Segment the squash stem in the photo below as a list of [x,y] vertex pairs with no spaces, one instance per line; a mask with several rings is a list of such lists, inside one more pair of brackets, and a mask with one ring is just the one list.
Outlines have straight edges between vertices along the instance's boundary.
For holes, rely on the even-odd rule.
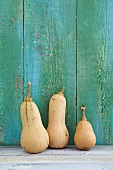
[[64,94],[64,88],[65,90],[64,86],[61,91],[57,93],[59,94],[63,96],[64,96],[63,92]]
[[23,100],[27,102],[28,101],[32,101],[32,97],[31,99],[30,94],[31,89],[30,91],[31,87],[31,82],[28,82],[27,93],[27,95],[25,99]]
[[31,86],[31,82],[28,82],[28,88],[27,97],[30,98],[30,94]]
[[87,120],[85,115],[85,111],[86,107],[85,105],[82,105],[81,109],[83,116],[82,115],[82,120]]

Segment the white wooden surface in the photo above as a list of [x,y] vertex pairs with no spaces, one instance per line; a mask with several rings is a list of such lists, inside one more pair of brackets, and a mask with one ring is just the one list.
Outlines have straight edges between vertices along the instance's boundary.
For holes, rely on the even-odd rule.
[[77,150],[75,146],[67,146],[66,148],[62,149],[48,149],[41,153],[37,154],[29,154],[24,151],[21,147],[2,147],[1,145],[0,150],[0,170],[36,170],[34,169],[41,170],[74,170],[72,169],[81,170],[113,170],[113,146],[95,146],[92,150],[88,151],[83,151]]

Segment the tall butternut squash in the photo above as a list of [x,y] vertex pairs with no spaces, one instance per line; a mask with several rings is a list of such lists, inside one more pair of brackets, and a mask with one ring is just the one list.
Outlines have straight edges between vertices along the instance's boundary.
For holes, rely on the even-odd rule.
[[56,94],[53,95],[50,100],[49,107],[49,120],[47,129],[49,136],[49,146],[52,148],[61,148],[65,147],[68,143],[69,139],[69,134],[67,128],[65,124],[65,118],[66,104],[66,100],[63,93],[64,92],[64,88],[62,88],[62,90]]
[[49,143],[49,139],[48,134],[42,123],[39,110],[36,104],[33,102],[31,97],[30,96],[30,87],[31,83],[29,81],[28,86],[28,92],[26,97],[21,105],[20,110],[22,123],[23,129],[22,128],[21,140],[20,138],[22,148],[24,148],[26,152],[31,153],[38,153],[43,151],[47,148]]

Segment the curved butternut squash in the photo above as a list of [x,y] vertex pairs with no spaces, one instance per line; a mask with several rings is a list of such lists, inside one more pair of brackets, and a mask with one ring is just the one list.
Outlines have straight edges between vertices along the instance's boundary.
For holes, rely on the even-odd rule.
[[47,129],[49,136],[49,146],[52,148],[62,148],[66,146],[69,140],[69,134],[67,128],[65,124],[65,118],[66,104],[66,100],[63,93],[64,89],[64,87],[61,91],[51,97],[49,105],[49,121]]
[[22,123],[23,129],[22,128],[21,140],[20,138],[22,148],[24,148],[26,152],[31,153],[38,153],[43,151],[47,148],[49,143],[49,139],[48,134],[42,123],[41,116],[40,118],[40,113],[36,104],[33,102],[31,97],[30,96],[30,87],[31,83],[29,81],[28,86],[28,91],[27,96],[24,100],[24,101],[21,105],[20,110]]
[[86,108],[83,104],[81,108],[83,114],[82,119],[77,125],[76,130],[74,137],[74,140],[75,144],[79,149],[84,150],[88,150],[94,147],[96,142],[96,137],[91,124],[89,124],[91,123],[87,121],[85,114],[85,108]]

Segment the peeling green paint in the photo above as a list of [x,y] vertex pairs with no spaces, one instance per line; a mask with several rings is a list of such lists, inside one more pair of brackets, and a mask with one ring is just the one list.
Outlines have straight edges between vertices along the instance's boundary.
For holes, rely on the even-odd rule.
[[9,1],[1,1],[0,16],[1,14],[0,27],[0,85],[0,145],[20,145],[20,135],[22,129],[20,115],[20,105],[26,95],[27,84],[29,80],[32,84],[31,96],[33,97],[33,101],[37,104],[41,114],[43,124],[47,128],[48,120],[48,111],[49,101],[52,95],[57,92],[63,87],[65,87],[64,97],[66,97],[67,104],[66,113],[66,124],[69,130],[70,136],[69,144],[74,144],[73,138],[77,122],[81,119],[81,112],[80,108],[82,104],[86,104],[86,114],[88,121],[90,121],[93,127],[97,137],[97,144],[113,144],[113,106],[112,102],[113,96],[113,92],[112,88],[113,84],[113,69],[112,65],[113,61],[113,50],[112,46],[113,42],[113,30],[112,32],[113,22],[112,18],[113,14],[113,2],[109,0],[94,0],[90,1],[76,0],[49,0],[36,0],[13,0]]

